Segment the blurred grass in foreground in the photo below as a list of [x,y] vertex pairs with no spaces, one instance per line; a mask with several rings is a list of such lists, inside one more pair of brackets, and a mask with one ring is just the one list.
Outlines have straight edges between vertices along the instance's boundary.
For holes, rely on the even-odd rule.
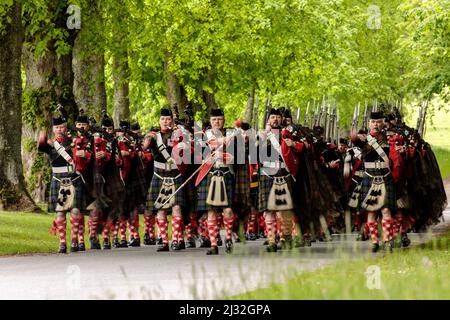
[[[328,299],[332,300],[349,299],[390,299],[450,299],[450,256],[449,252],[450,232],[419,247],[403,250],[395,250],[393,254],[387,254],[381,257],[373,259],[369,258],[351,261],[344,261],[317,271],[294,274],[286,284],[274,284],[266,288],[231,297],[231,299],[281,300],[294,299]],[[381,278],[380,289],[368,289],[376,283],[366,276],[370,266],[379,267]]]

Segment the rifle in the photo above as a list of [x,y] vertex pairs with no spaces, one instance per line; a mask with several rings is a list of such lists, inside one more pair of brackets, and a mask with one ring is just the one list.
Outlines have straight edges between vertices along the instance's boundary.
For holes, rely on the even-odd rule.
[[307,126],[306,125],[308,121],[309,110],[310,106],[310,102],[308,101],[307,107],[305,113],[303,124],[303,126]]
[[296,124],[299,124],[300,110],[299,106],[297,109],[296,120]]
[[336,101],[334,101],[334,104],[331,110],[330,122],[329,125],[328,136],[327,138],[329,142],[332,142],[332,138],[333,138],[335,134],[334,129],[335,131],[335,124],[336,118],[335,120],[336,114],[335,115],[336,109]]
[[363,127],[361,128],[366,129],[367,129],[368,114],[367,101],[365,100],[364,110],[363,119]]
[[258,131],[259,129],[258,113],[259,103],[259,97],[256,93],[255,107],[254,114],[254,130]]
[[318,106],[319,110],[319,111],[317,119],[317,126],[321,126],[321,123],[323,111],[325,107],[325,95],[323,95],[322,102],[322,104],[320,108]]
[[423,112],[423,103],[422,101],[420,108],[418,117],[417,122],[416,129],[419,133],[420,135],[421,120],[422,122]]
[[336,145],[339,144],[340,138],[340,132],[339,134],[340,125],[339,123],[340,119],[339,108],[337,111],[337,117],[335,123],[335,141]]
[[316,105],[316,99],[314,99],[313,106],[312,108],[310,120],[309,124],[309,128],[313,128],[314,123],[315,119]]
[[264,129],[265,131],[266,124],[268,120],[269,111],[271,102],[271,96],[270,91],[268,97],[266,104],[266,107],[264,115],[263,122]]
[[330,107],[331,103],[330,102],[330,98],[328,95],[328,106],[325,106],[325,110],[324,125],[324,138],[326,142],[328,137],[327,135],[329,128],[328,123],[329,119]]

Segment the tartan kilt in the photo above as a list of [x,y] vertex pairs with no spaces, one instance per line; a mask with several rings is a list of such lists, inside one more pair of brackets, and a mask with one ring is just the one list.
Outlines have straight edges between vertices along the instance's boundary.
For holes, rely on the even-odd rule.
[[103,174],[105,179],[105,193],[107,197],[112,201],[109,207],[103,210],[103,214],[105,219],[109,218],[114,221],[116,219],[123,213],[123,210],[125,198],[125,187],[120,175],[119,169],[112,162],[105,170]]
[[185,195],[185,209],[187,213],[194,212],[196,209],[197,198],[197,194],[195,184],[195,179],[191,179],[186,185],[184,189]]
[[253,204],[251,195],[250,184],[250,173],[248,169],[245,165],[238,165],[235,172],[234,189],[234,196],[233,203],[238,204],[246,208],[250,208]]
[[[63,178],[69,178],[67,177],[75,178],[79,175],[76,174],[62,173],[54,174],[53,173],[50,185],[50,191],[48,208],[48,212],[52,212],[52,213],[56,212],[57,203],[60,187],[60,182],[53,178],[54,177],[61,180]],[[76,208],[80,210],[80,212],[85,213],[86,211],[86,190],[82,179],[80,177],[72,182],[75,189],[75,193],[74,200],[72,207],[72,209]]]
[[[388,174],[384,179],[383,177],[386,190],[386,197],[385,202],[381,208],[389,208],[392,214],[394,214],[396,210],[396,195],[395,188],[392,176],[392,174]],[[359,202],[359,210],[362,214],[367,211],[363,208],[362,209],[362,204],[368,193],[372,185],[373,178],[364,173],[361,184],[361,192]]]
[[[160,190],[163,184],[163,180],[158,177],[154,174],[152,178],[147,196],[147,204],[146,202],[147,210],[150,211],[156,212],[159,210],[154,207],[155,202],[158,197]],[[174,206],[178,205],[184,208],[186,204],[185,197],[185,187],[184,187],[178,191],[178,192],[175,196],[175,201]],[[162,177],[175,177],[181,173],[177,170],[173,170],[169,172],[158,169],[155,168],[154,172]],[[177,179],[174,180],[175,186],[175,191],[184,183],[184,178],[181,174]],[[168,214],[171,213],[168,209]]]
[[125,185],[125,211],[131,211],[135,208],[139,208],[141,206],[145,204],[146,200],[147,191],[145,186],[146,184],[143,170],[137,162],[136,165],[131,171],[128,180]]
[[197,204],[196,211],[200,212],[204,212],[210,210],[214,210],[226,208],[231,208],[232,206],[233,196],[234,178],[231,172],[224,176],[225,184],[227,191],[228,202],[228,206],[220,207],[212,206],[206,203],[208,195],[209,188],[212,178],[211,170],[206,177],[202,180],[198,186],[197,191]]
[[[269,196],[270,191],[272,187],[273,181],[273,179],[263,174],[260,174],[259,186],[258,205],[258,210],[259,212],[263,212],[267,210],[267,203]],[[291,195],[295,197],[293,190],[293,181],[292,176],[289,175],[286,179],[287,185]],[[293,198],[294,208],[295,210],[295,203],[296,203]]]

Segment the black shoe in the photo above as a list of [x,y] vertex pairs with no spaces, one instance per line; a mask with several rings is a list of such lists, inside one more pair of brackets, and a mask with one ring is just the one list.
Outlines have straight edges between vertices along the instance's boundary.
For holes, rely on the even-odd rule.
[[187,249],[186,248],[185,242],[186,241],[183,240],[179,241],[179,246],[181,250]]
[[206,255],[218,255],[219,253],[218,246],[212,246],[206,253]]
[[85,247],[85,243],[84,242],[80,242],[82,243],[79,243],[78,247],[78,251],[86,251]]
[[111,248],[111,244],[109,240],[110,239],[104,239],[103,244],[103,249],[106,250],[110,250]]
[[159,245],[157,249],[157,252],[167,252],[171,250],[169,250],[169,246],[166,242],[166,244],[162,243],[164,244]]
[[383,247],[384,251],[387,252],[392,253],[393,251],[394,244],[392,240],[390,241],[385,241]]
[[186,247],[189,248],[196,248],[196,243],[194,238],[188,238],[187,240]]
[[250,233],[248,236],[248,240],[251,241],[256,241],[258,237],[256,233]]
[[220,236],[218,237],[217,238],[217,244],[218,246],[222,246],[223,244],[222,238]]
[[113,247],[115,248],[119,248],[120,247],[120,243],[119,243],[118,239],[114,239],[113,242]]
[[267,241],[266,239],[263,244],[264,245],[268,245],[269,243],[268,239]]
[[268,244],[267,249],[266,247],[267,252],[277,252],[278,248],[276,243],[270,243],[272,244]]
[[[100,243],[98,239],[92,238],[94,239],[90,239],[90,246],[91,250],[95,249],[96,250],[100,250],[101,248],[101,247]],[[81,244],[80,245],[81,247]]]
[[303,241],[305,241],[305,246],[310,247],[312,246],[312,240],[309,238],[307,238]]
[[371,249],[372,252],[374,253],[378,251],[379,249],[379,244],[377,243],[373,243]]
[[75,241],[71,243],[71,250],[69,251],[73,252],[77,252],[79,251],[79,247],[78,242],[75,242]]
[[280,241],[282,251],[283,250],[291,250],[293,248],[293,244],[292,240],[286,239]]
[[209,239],[205,237],[202,237],[200,241],[200,247],[203,248],[211,248],[211,243]]
[[331,227],[329,228],[330,234],[340,234],[340,232],[337,228],[333,226],[334,227]]
[[230,240],[226,240],[225,243],[226,253],[232,253],[233,249],[233,243],[231,239]]
[[132,238],[131,240],[130,238],[130,241],[128,245],[132,247],[140,247],[140,239],[136,238]]
[[173,252],[174,251],[179,251],[181,249],[179,244],[178,241],[174,240],[173,242],[172,240],[171,246],[170,246]]
[[359,231],[359,229],[357,225],[354,225],[351,231],[353,233],[358,233]]
[[300,237],[295,237],[294,241],[293,244],[294,242],[294,247],[296,248],[303,247],[305,246],[305,242],[304,239],[298,238]]
[[58,253],[62,254],[66,254],[67,253],[67,249],[66,244],[60,244],[59,248],[57,252]]
[[158,237],[157,242],[158,245],[162,245],[163,243],[163,241],[161,237]]
[[128,244],[126,240],[121,240],[118,246],[118,248],[128,248]]
[[144,245],[150,245],[150,235],[146,233],[144,235],[144,239],[143,241]]
[[402,235],[401,239],[401,243],[402,247],[407,247],[411,244],[411,240],[408,238],[407,234],[403,234],[405,235]]
[[149,234],[145,234],[144,237],[144,245],[156,245],[156,241],[153,237],[152,239]]

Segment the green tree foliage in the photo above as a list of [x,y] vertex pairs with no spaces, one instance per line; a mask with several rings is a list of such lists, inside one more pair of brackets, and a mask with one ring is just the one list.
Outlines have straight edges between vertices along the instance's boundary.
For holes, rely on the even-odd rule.
[[[36,54],[45,54],[49,40],[53,41],[57,54],[64,54],[70,51],[68,30],[56,22],[55,16],[67,17],[66,8],[70,3],[81,7],[82,29],[89,49],[96,53],[104,52],[106,64],[105,75],[107,90],[108,110],[112,113],[114,98],[112,69],[113,57],[125,51],[128,57],[131,117],[140,120],[145,128],[155,125],[159,108],[168,104],[168,75],[175,77],[187,99],[199,112],[198,117],[206,116],[207,102],[204,94],[213,96],[218,106],[226,110],[229,126],[234,118],[243,118],[249,93],[254,87],[260,102],[260,118],[264,111],[262,107],[270,91],[273,105],[305,110],[308,101],[320,101],[323,95],[335,99],[340,110],[342,120],[348,123],[355,105],[366,100],[370,105],[375,98],[385,102],[403,99],[403,105],[436,94],[448,99],[450,22],[449,2],[441,0],[392,0],[222,0],[128,0],[94,1],[81,0],[61,1],[24,0],[23,13],[27,28],[27,39],[31,38]],[[3,1],[0,7],[0,17],[6,6],[12,1]]]

